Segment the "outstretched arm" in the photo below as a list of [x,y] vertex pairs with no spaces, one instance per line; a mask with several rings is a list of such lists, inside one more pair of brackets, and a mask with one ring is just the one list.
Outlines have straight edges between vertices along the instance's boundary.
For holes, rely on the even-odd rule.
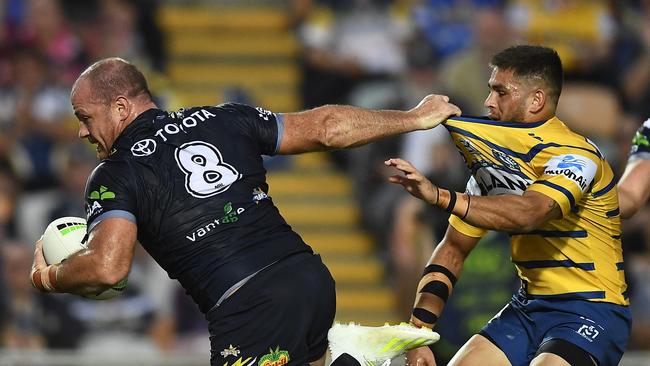
[[395,158],[387,160],[384,164],[397,168],[404,175],[394,175],[389,178],[390,182],[402,185],[408,192],[430,204],[438,206],[460,217],[469,224],[486,229],[510,232],[527,232],[537,228],[547,221],[562,217],[561,208],[552,198],[538,192],[527,191],[521,196],[516,195],[482,196],[473,196],[443,189],[436,186],[426,178],[408,162],[402,159]]
[[452,115],[460,115],[461,111],[458,107],[450,103],[448,97],[439,95],[428,95],[416,107],[408,111],[386,110],[371,110],[351,106],[333,105],[324,106],[301,112],[284,114],[284,130],[278,154],[294,154],[306,152],[345,148],[359,146],[376,140],[385,137],[416,130],[429,129],[438,125]]
[[635,214],[647,201],[650,196],[650,160],[640,159],[630,162],[627,166],[617,186],[618,190],[620,215],[623,219],[629,218]]

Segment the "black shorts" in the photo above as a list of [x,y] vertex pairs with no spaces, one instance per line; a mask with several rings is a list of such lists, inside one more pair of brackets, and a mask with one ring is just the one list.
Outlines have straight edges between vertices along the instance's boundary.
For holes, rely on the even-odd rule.
[[317,360],[326,353],[327,345],[327,332],[332,325],[335,314],[336,301],[334,280],[319,256],[309,253],[299,253],[291,256],[269,267],[256,275],[219,306],[210,310],[206,315],[209,325],[211,348],[211,366],[235,365],[304,365]]

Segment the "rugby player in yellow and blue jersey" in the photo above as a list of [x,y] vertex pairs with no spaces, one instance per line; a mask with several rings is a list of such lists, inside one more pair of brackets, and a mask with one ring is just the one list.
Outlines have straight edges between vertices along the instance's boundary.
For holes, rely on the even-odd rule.
[[[464,260],[487,230],[505,231],[511,235],[511,257],[523,285],[509,303],[458,351],[449,365],[535,365],[617,365],[627,345],[631,322],[624,276],[619,212],[616,184],[611,168],[596,146],[584,137],[571,131],[555,114],[563,82],[562,63],[554,49],[538,46],[513,46],[495,55],[491,61],[492,73],[488,84],[490,89],[485,105],[489,111],[489,118],[450,117],[445,124],[472,174],[465,193],[458,193],[438,187],[428,180],[409,163],[401,159],[388,159],[385,164],[397,168],[402,174],[391,176],[390,181],[402,185],[410,194],[453,213],[446,235],[434,251],[420,282],[411,320],[414,325],[434,327],[461,271]],[[436,365],[429,348],[420,348],[407,354],[408,365]]]

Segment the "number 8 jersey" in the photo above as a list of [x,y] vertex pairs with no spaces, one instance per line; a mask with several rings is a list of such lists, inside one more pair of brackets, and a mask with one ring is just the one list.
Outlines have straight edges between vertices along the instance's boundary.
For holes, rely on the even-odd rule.
[[86,187],[86,210],[89,231],[105,218],[118,217],[133,221],[137,225],[139,242],[172,278],[177,279],[205,313],[211,309],[228,290],[244,279],[268,265],[292,254],[312,251],[291,228],[282,217],[269,196],[262,156],[275,154],[279,146],[283,128],[282,116],[262,109],[238,104],[225,104],[214,107],[199,107],[170,112],[154,109],[142,113],[118,137],[109,156],[91,174]]

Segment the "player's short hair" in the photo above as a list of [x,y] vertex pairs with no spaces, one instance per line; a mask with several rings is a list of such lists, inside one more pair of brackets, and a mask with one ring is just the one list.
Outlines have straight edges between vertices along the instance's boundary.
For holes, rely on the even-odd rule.
[[493,56],[490,62],[490,66],[506,70],[513,70],[515,76],[526,78],[530,80],[539,79],[545,84],[548,94],[557,105],[561,92],[564,78],[561,60],[557,52],[553,49],[548,47],[532,45],[517,45],[509,47]]
[[143,95],[152,98],[146,79],[140,70],[135,66],[129,62],[123,59],[114,57],[101,60],[96,62],[87,68],[79,77],[77,82],[84,78],[90,82],[91,88],[91,96],[94,100],[103,104],[108,104],[120,95],[133,98]]

